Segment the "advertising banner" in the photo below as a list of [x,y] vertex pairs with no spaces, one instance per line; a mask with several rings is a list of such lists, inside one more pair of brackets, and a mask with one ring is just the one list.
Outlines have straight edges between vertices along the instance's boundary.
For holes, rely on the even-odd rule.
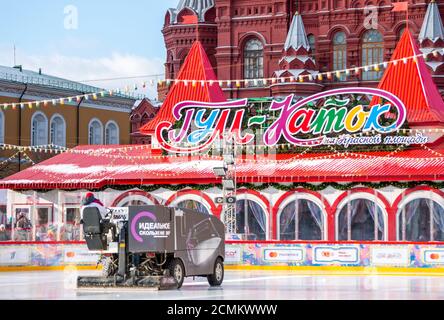
[[[444,245],[413,245],[409,244],[401,245],[366,244],[354,245],[321,244],[317,245],[308,244],[244,243],[226,243],[225,250],[225,264],[241,266],[328,266],[397,267],[422,268],[436,268],[444,267]],[[100,252],[88,252],[86,245],[69,244],[29,245],[19,245],[15,244],[10,246],[4,245],[0,247],[0,266],[4,267],[11,266],[35,266],[96,265],[100,256]],[[205,260],[208,255],[214,252],[213,246],[207,247],[208,240],[201,243],[189,243],[195,250],[184,260],[193,265]],[[199,225],[197,231],[202,230]]]
[[0,249],[0,266],[15,266],[26,265],[31,263],[31,249],[26,247],[16,246],[12,247],[8,247],[2,246]]
[[278,263],[287,262],[303,262],[305,259],[305,254],[304,249],[300,247],[290,248],[282,248],[277,247],[273,248],[265,248],[263,251],[263,257],[264,261],[273,262],[280,262]]
[[376,266],[402,266],[406,267],[410,265],[410,248],[407,246],[402,247],[388,246],[376,246],[371,248],[370,253],[371,251],[371,265]]
[[242,247],[239,246],[227,245],[225,251],[225,263],[228,264],[239,264],[243,262],[243,251]]
[[72,247],[64,247],[63,262],[66,264],[96,265],[99,260],[100,256],[100,254],[89,252],[86,246],[77,247],[72,246]]
[[173,217],[173,213],[169,208],[152,206],[141,206],[137,207],[129,207],[129,248],[131,252],[148,252],[165,251],[167,248],[170,251],[174,250]]
[[34,266],[44,266],[42,267],[51,266],[59,266],[63,264],[63,252],[64,246],[55,244],[39,244],[34,246],[28,246],[31,250],[31,264]]
[[422,250],[422,260],[425,264],[434,265],[444,265],[444,248],[442,249],[427,248]]
[[359,264],[360,260],[360,250],[359,246],[313,246],[313,264]]
[[[274,121],[265,131],[261,138],[264,145],[270,147],[276,146],[282,137],[287,143],[297,146],[316,146],[327,145],[348,147],[352,145],[394,145],[406,143],[411,144],[428,143],[428,138],[421,135],[408,138],[396,135],[406,120],[406,108],[403,102],[396,96],[390,92],[374,88],[353,87],[336,89],[321,92],[300,100],[294,103],[294,95],[290,95],[281,101],[273,101],[269,108],[269,112],[274,112],[278,115]],[[187,154],[204,151],[214,145],[222,132],[228,132],[235,140],[237,145],[247,145],[253,142],[257,137],[251,132],[241,133],[245,128],[251,130],[266,123],[267,119],[265,115],[249,115],[246,111],[248,99],[214,103],[193,101],[185,101],[175,105],[171,113],[175,121],[167,121],[157,124],[155,136],[161,147],[168,152]],[[367,111],[364,105],[353,106],[352,95],[368,95],[380,98],[381,102],[370,107]],[[394,118],[390,123],[384,123],[382,119],[387,112],[391,112]],[[182,122],[182,126],[179,130],[172,125],[178,121]],[[324,102],[319,107],[319,100]],[[353,134],[362,133],[358,137]],[[206,111],[209,114],[205,120]],[[336,133],[343,133],[339,137]]]

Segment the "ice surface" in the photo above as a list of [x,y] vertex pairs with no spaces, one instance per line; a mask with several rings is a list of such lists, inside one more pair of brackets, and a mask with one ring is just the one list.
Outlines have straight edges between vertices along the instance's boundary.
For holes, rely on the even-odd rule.
[[94,289],[81,291],[75,289],[75,280],[78,274],[87,275],[97,275],[99,272],[83,271],[78,273],[75,269],[67,269],[66,271],[13,273],[0,273],[0,299],[75,299],[86,300],[125,299],[142,300],[151,299],[174,300],[205,299],[231,299],[235,300],[252,299],[262,299],[266,300],[281,299],[287,300],[292,299],[387,299],[444,299],[444,278],[437,276],[355,276],[301,275],[296,272],[250,271],[227,271],[225,283],[219,288],[210,288],[206,280],[202,278],[193,281],[189,278],[181,290],[165,291],[130,289],[125,290],[115,289],[104,291]]

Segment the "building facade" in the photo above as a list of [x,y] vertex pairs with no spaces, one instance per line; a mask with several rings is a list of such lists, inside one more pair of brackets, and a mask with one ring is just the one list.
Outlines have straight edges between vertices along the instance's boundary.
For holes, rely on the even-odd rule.
[[[308,43],[304,55],[314,60],[314,66],[295,64],[288,67],[300,69],[315,67],[313,71],[324,72],[340,70],[379,63],[389,60],[406,26],[406,12],[392,12],[393,8],[392,1],[381,0],[375,1],[353,0],[266,0],[210,0],[193,1],[181,0],[177,8],[171,9],[166,13],[163,31],[167,52],[165,70],[167,79],[174,79],[192,44],[197,38],[201,41],[215,70],[219,80],[238,79],[251,79],[251,83],[237,87],[223,87],[227,99],[280,96],[288,91],[287,84],[256,81],[257,79],[279,77],[283,62],[288,56],[288,51],[285,47],[291,38],[306,38],[301,41]],[[409,0],[409,29],[425,51],[444,46],[444,38],[441,17],[444,12],[444,4],[437,3],[433,0]],[[381,78],[384,71],[369,70],[358,74],[343,75],[315,81],[317,85],[299,87],[293,86],[292,91],[309,92],[347,86],[376,86]],[[444,92],[442,56],[430,57],[429,65],[440,91]],[[159,99],[163,100],[169,88],[166,84],[159,87]],[[296,12],[300,14],[304,31],[300,29],[301,23],[293,23]]]
[[142,145],[147,144],[151,144],[151,137],[140,133],[139,129],[145,125],[150,121],[154,119],[159,110],[161,105],[159,102],[150,100],[145,98],[146,99],[136,101],[135,105],[132,110],[130,118],[131,126],[131,144],[137,144]]
[[[49,158],[60,148],[71,148],[78,145],[125,144],[130,144],[130,127],[129,118],[135,99],[128,96],[118,95],[103,97],[96,95],[101,89],[27,70],[20,68],[0,67],[0,104],[7,103],[8,107],[0,109],[0,156],[2,163],[0,177],[4,177],[28,167],[33,164]],[[88,99],[83,98],[60,101],[60,98],[86,94],[91,93]],[[48,101],[38,106],[34,105],[29,108],[30,101]],[[20,152],[18,147],[31,147]]]
[[[22,242],[29,258],[21,265],[57,266],[73,262],[80,265],[85,262],[80,219],[81,198],[88,192],[93,192],[108,208],[147,205],[162,205],[192,209],[227,220],[221,184],[228,178],[236,180],[235,227],[227,242],[227,263],[243,266],[311,266],[396,267],[443,268],[442,254],[444,239],[444,144],[443,136],[444,104],[423,57],[411,58],[419,50],[411,32],[405,31],[390,58],[407,61],[396,65],[390,63],[379,86],[401,99],[405,105],[407,122],[412,127],[406,132],[424,134],[430,139],[428,144],[398,146],[396,150],[389,149],[340,151],[334,148],[328,151],[318,149],[281,153],[264,153],[248,146],[235,157],[234,178],[219,176],[221,157],[213,153],[201,156],[153,153],[151,146],[82,146],[0,181],[0,190],[8,190],[0,217],[7,230],[3,250]],[[221,102],[225,97],[218,83],[189,86],[179,81],[172,89],[156,116],[138,131],[149,133],[166,121],[173,123],[173,108],[181,101]],[[276,74],[316,73],[317,61],[309,56],[313,52],[302,30],[302,15],[295,15],[287,37]],[[202,43],[196,40],[178,75],[178,80],[194,79],[217,81]],[[63,258],[53,259],[28,252],[38,252],[41,246],[56,242],[54,252],[64,252]],[[17,227],[17,220],[29,219],[28,228]],[[147,106],[140,104],[132,112],[144,114]],[[357,98],[367,105],[375,94]],[[283,250],[286,258],[279,260],[278,250]],[[301,72],[293,67],[303,63],[305,67]],[[140,117],[133,117],[134,125],[139,125]],[[14,267],[18,261],[8,261],[7,265]],[[432,5],[428,15],[436,16]],[[428,37],[435,38],[436,27]],[[72,252],[80,256],[74,261]],[[441,62],[435,61],[437,69]],[[78,245],[78,251],[71,249]]]

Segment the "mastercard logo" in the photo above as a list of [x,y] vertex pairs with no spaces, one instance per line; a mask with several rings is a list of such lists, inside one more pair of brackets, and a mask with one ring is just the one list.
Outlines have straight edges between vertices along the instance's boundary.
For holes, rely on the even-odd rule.
[[436,253],[434,253],[430,255],[430,259],[435,260],[441,259],[440,258],[440,254]]
[[75,252],[67,252],[66,255],[68,258],[73,258],[75,256]]
[[270,252],[269,255],[270,258],[277,258],[278,257],[278,253],[276,252]]

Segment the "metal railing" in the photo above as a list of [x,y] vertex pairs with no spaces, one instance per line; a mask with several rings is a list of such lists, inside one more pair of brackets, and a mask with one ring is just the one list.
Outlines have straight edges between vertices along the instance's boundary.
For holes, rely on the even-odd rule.
[[[43,76],[39,76],[21,75],[10,73],[0,71],[0,80],[2,80],[19,83],[26,84],[30,84],[43,86],[74,91],[85,93],[97,93],[107,89],[104,89],[67,80],[60,80],[53,78]],[[138,93],[126,93],[118,92],[113,94],[119,97],[139,100],[140,99],[146,98],[146,95]]]

